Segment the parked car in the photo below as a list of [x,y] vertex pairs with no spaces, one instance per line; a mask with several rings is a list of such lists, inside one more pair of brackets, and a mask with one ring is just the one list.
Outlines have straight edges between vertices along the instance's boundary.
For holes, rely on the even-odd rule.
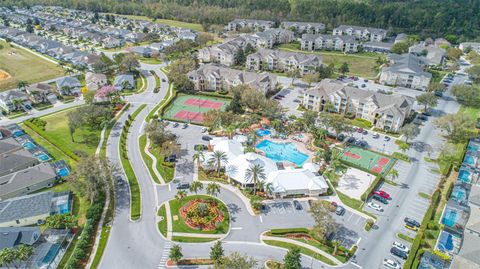
[[368,133],[367,129],[366,131],[365,129],[362,133],[363,135],[367,135]]
[[430,115],[431,117],[431,113],[427,111],[425,111],[421,113],[421,115],[429,117]]
[[377,139],[381,136],[377,133],[376,133],[371,136],[375,139]]
[[386,192],[382,190],[378,191],[374,191],[373,193],[382,197],[389,200],[390,198],[391,200],[391,196]]
[[202,135],[202,140],[207,141],[209,141],[213,139],[212,137],[205,135],[203,137]]
[[334,201],[332,201],[331,204],[332,206],[337,207],[338,207],[338,204]]
[[388,142],[389,141],[392,139],[388,136],[384,136],[384,141]]
[[208,130],[208,128],[207,127],[203,127],[201,130],[202,133],[206,133]]
[[420,227],[420,223],[417,221],[407,217],[404,220],[404,222],[413,226]]
[[399,242],[397,242],[395,241],[392,245],[392,247],[395,247],[407,253],[409,252],[409,248],[403,244]]
[[293,102],[298,103],[302,102],[298,99],[294,99]]
[[345,208],[342,206],[337,206],[336,210],[335,211],[336,214],[340,216],[344,215],[345,211]]
[[164,158],[164,162],[176,162],[176,155],[169,155],[171,156],[167,156]]
[[411,225],[407,223],[406,225],[405,223],[405,228],[406,228],[413,231],[418,231],[418,227]]
[[176,121],[173,125],[174,128],[178,127],[179,125],[178,121],[177,123]]
[[366,87],[366,84],[361,84],[361,87],[364,88]]
[[296,210],[302,210],[303,208],[300,202],[296,200],[293,200],[293,204]]
[[429,118],[423,115],[419,115],[417,118],[423,121],[429,120],[427,119]]
[[404,252],[394,247],[392,247],[390,251],[391,253],[392,254],[402,259],[406,260],[407,258],[407,254]]
[[390,259],[384,259],[383,261],[383,265],[388,268],[391,269],[400,269],[400,265],[396,262]]
[[351,144],[354,143],[355,143],[356,139],[354,137],[350,137],[347,139],[347,143]]
[[178,183],[176,187],[176,189],[188,189],[190,188],[190,184],[188,183]]
[[184,129],[186,129],[188,127],[188,123],[184,123],[182,127]]
[[343,134],[339,134],[337,138],[338,138],[339,141],[343,141],[345,139],[345,135]]
[[161,81],[163,82],[167,82],[166,81],[163,77]]
[[377,211],[382,212],[383,212],[383,208],[379,205],[372,202],[368,202],[370,203],[367,203],[367,206]]
[[355,131],[357,131],[357,133],[363,133],[364,129],[363,128],[359,128]]
[[372,194],[372,199],[376,200],[384,204],[388,204],[388,200],[387,199],[380,196],[376,194],[374,194],[373,196]]

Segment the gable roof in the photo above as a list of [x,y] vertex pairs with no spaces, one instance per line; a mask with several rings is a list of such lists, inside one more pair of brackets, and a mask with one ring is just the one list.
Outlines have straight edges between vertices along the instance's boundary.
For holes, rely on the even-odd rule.
[[0,251],[4,248],[10,248],[15,247],[21,244],[31,245],[37,241],[39,237],[41,232],[39,227],[5,227],[0,229]]
[[52,200],[54,196],[54,192],[50,191],[35,194],[18,197],[6,200],[0,203],[0,223],[7,222],[14,220],[21,219],[38,216],[51,213]]
[[30,186],[54,179],[56,176],[56,172],[49,163],[41,163],[41,164],[22,170],[0,177],[0,198],[5,195],[27,188]]

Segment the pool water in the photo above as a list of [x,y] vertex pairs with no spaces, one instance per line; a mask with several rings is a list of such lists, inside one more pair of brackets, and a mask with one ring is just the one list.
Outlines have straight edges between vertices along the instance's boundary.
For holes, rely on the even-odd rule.
[[66,214],[70,212],[69,205],[68,201],[67,203],[59,204],[57,204],[57,209],[59,214]]
[[442,224],[443,224],[449,227],[453,227],[458,219],[458,213],[455,211],[450,209],[446,209],[444,216],[442,219]]
[[474,165],[475,164],[475,160],[473,156],[467,155],[466,154],[464,161],[464,163],[471,165]]
[[17,137],[21,136],[25,134],[24,131],[20,130],[17,130],[13,132],[12,135],[13,137]]
[[457,200],[458,201],[465,201],[466,199],[466,191],[464,189],[456,187],[456,188],[453,189],[451,197]]
[[479,147],[474,145],[468,145],[467,148],[468,151],[476,151],[474,152],[479,151]]
[[57,174],[61,177],[65,177],[69,175],[69,171],[68,168],[64,168],[66,167],[59,169],[57,172]]
[[459,178],[462,182],[469,183],[470,183],[470,172],[466,170],[460,170],[458,176],[458,180]]
[[290,143],[276,143],[268,140],[264,140],[255,147],[265,153],[266,157],[271,159],[276,162],[284,161],[288,161],[293,163],[298,166],[302,166],[304,162],[308,159],[308,155],[298,151],[294,144]]
[[50,156],[49,156],[45,153],[40,153],[36,155],[36,156],[39,160],[43,162],[47,162],[47,161],[51,160]]
[[61,247],[61,245],[59,244],[56,244],[52,245],[45,256],[42,261],[43,264],[49,264],[54,261]]
[[268,129],[260,129],[256,131],[256,135],[262,137],[267,136],[271,134],[271,131]]
[[33,142],[29,141],[26,141],[23,145],[24,148],[27,149],[32,149],[36,147],[36,146]]
[[438,248],[441,250],[448,251],[452,251],[454,248],[453,238],[452,234],[442,231],[441,235],[440,235]]

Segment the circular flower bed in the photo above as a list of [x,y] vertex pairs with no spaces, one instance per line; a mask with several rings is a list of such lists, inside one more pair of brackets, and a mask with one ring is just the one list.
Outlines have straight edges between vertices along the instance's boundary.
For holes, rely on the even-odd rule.
[[224,215],[222,211],[218,208],[218,205],[216,201],[212,199],[200,199],[200,198],[189,201],[179,209],[179,212],[184,221],[186,225],[193,229],[203,230],[208,231],[215,230],[217,223],[221,223],[224,219]]

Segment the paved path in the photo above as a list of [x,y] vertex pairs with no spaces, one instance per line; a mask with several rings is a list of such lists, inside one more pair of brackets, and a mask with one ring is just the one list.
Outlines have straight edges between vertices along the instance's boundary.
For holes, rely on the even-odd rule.
[[221,238],[226,236],[226,234],[204,234],[194,233],[190,233],[172,232],[173,236],[189,237],[200,238]]
[[143,149],[144,151],[153,161],[151,166],[154,173],[159,180],[161,184],[165,184],[165,182],[163,178],[159,172],[157,168],[157,163],[158,161],[156,157],[152,154],[151,154],[149,150],[150,140],[147,136],[146,139],[146,144],[144,149]]

